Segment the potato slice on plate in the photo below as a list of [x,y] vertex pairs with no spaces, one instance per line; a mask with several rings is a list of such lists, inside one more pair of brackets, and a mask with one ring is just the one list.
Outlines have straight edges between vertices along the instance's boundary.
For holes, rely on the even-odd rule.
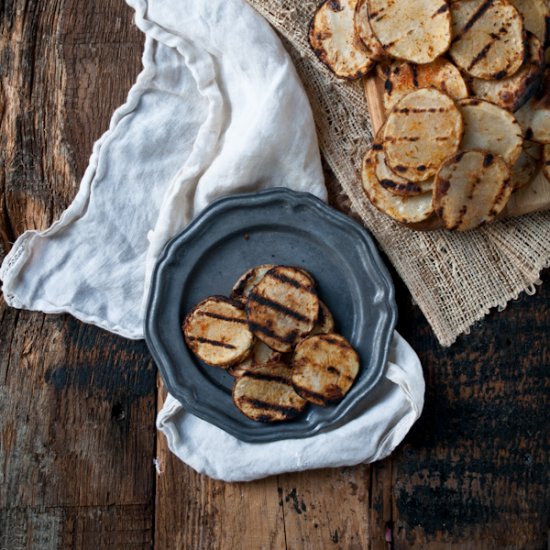
[[513,115],[504,109],[492,103],[475,98],[460,100],[458,104],[464,120],[464,134],[460,149],[472,149],[485,150],[501,156],[512,167],[521,155],[523,139],[523,130]]
[[477,151],[463,151],[446,160],[439,170],[435,181],[433,202],[436,212],[443,221],[446,228],[451,230],[466,231],[493,220],[503,210],[512,192],[512,187],[510,183],[510,169],[508,164],[500,157],[489,152]]
[[292,368],[284,363],[276,362],[259,366],[243,374],[235,383],[233,389],[233,401],[239,410],[250,419],[261,422],[275,422],[293,419],[305,410],[307,402],[297,394],[292,385]]
[[302,270],[294,267],[278,266],[268,271],[249,295],[246,309],[250,328],[256,336],[274,350],[282,352],[288,352],[312,330],[318,317],[319,301],[312,278]]
[[314,327],[310,334],[310,335],[321,334],[325,334],[329,333],[334,332],[335,324],[332,314],[329,309],[323,301],[319,301],[319,311],[318,318]]
[[226,367],[239,363],[248,355],[254,342],[254,337],[248,326],[246,314],[242,305],[222,296],[214,296],[201,301],[187,316],[182,327],[186,343],[199,359],[211,366]]
[[545,47],[550,46],[550,5],[547,0],[509,0],[518,10],[523,17],[525,28],[529,31],[537,36],[537,37]]
[[462,117],[453,100],[447,95],[433,88],[425,88],[407,94],[394,106],[387,119],[383,135],[388,164],[394,172],[411,181],[415,182],[427,180],[435,174],[441,163],[445,158],[457,152],[464,129]]
[[309,38],[310,45],[317,56],[336,76],[347,79],[356,79],[365,75],[373,68],[375,61],[371,56],[371,52],[355,32],[354,21],[355,11],[358,0],[326,0],[317,10],[310,25]]
[[542,146],[534,141],[524,140],[521,153],[512,170],[511,183],[514,190],[516,190],[526,186],[533,180],[538,170],[542,155]]
[[371,57],[375,60],[380,60],[386,57],[385,51],[380,42],[372,30],[368,17],[368,0],[359,0],[356,7],[354,25],[355,23],[355,32],[363,42],[367,48]]
[[282,354],[273,350],[261,341],[256,340],[253,346],[252,351],[248,357],[242,362],[228,368],[227,371],[230,375],[236,378],[241,377],[244,373],[254,369],[257,366],[262,365],[267,363],[278,362],[282,360]]
[[425,65],[403,62],[398,62],[378,67],[378,74],[384,81],[384,107],[388,113],[402,97],[417,89],[433,87],[445,93],[455,100],[469,97],[468,89],[460,71],[450,62],[444,58],[438,58],[433,62]]
[[550,145],[548,144],[544,146],[543,153],[543,173],[546,178],[550,183]]
[[470,85],[473,92],[476,97],[490,101],[512,112],[516,111],[529,100],[538,89],[541,81],[543,68],[543,50],[541,42],[534,34],[529,33],[528,42],[528,57],[523,66],[512,76],[504,79],[491,81],[475,78],[471,79]]
[[462,0],[451,4],[453,42],[450,51],[450,55],[454,62],[466,73],[474,77],[489,80],[500,80],[511,76],[519,70],[525,58],[525,35],[522,17],[516,8],[506,0]]
[[[400,223],[409,224],[416,224],[425,222],[431,218],[434,212],[432,204],[432,193],[409,196],[402,196],[394,194],[382,186],[377,176],[377,170],[387,171],[385,152],[380,142],[376,142],[373,146],[365,155],[362,167],[362,183],[365,193],[372,204],[379,210]],[[406,184],[406,180],[394,174],[393,178]]]
[[336,334],[325,334],[310,337],[300,343],[296,349],[293,361],[292,383],[297,393],[306,400],[318,405],[325,406],[337,403],[346,395],[356,378],[359,371],[360,363],[357,353],[344,337]]
[[276,266],[272,264],[263,264],[250,269],[241,276],[232,288],[231,298],[243,302],[245,305],[251,291],[260,281],[269,270]]
[[429,63],[447,51],[451,42],[451,21],[448,4],[443,0],[394,0],[390,2],[386,0],[368,0],[368,11],[371,28],[387,53],[395,58],[416,63]]

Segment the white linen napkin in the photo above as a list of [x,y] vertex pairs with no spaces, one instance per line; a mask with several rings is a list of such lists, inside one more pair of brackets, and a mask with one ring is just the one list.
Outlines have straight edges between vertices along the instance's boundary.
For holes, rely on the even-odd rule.
[[143,339],[143,317],[150,273],[165,243],[211,202],[226,194],[283,186],[327,198],[311,108],[291,61],[271,27],[242,0],[126,0],[136,11],[136,23],[146,34],[143,68],[124,105],[114,113],[109,130],[96,144],[77,197],[60,219],[44,232],[28,231],[18,239],[0,269],[5,300],[14,307],[53,313],[67,312],[84,321],[132,339]]
[[383,378],[368,397],[369,407],[365,413],[336,430],[303,439],[284,440],[271,443],[251,444],[240,441],[222,430],[186,412],[180,403],[172,395],[168,397],[157,419],[157,428],[165,434],[169,449],[179,458],[197,471],[213,478],[232,482],[253,480],[281,473],[328,467],[348,466],[379,460],[389,455],[403,439],[422,412],[425,387],[420,361],[411,346],[395,331]]
[[[269,25],[242,0],[126,0],[136,11],[136,23],[146,36],[142,70],[124,105],[113,114],[109,131],[97,142],[75,200],[59,219],[46,231],[27,231],[16,242],[0,268],[4,299],[13,307],[53,313],[68,312],[79,319],[128,338],[143,339],[144,308],[151,271],[165,243],[184,228],[204,207],[225,194],[285,186],[327,199],[313,119],[307,98],[287,53]],[[396,336],[395,359],[388,366],[385,378],[373,394],[373,409],[345,427],[301,442],[280,442],[292,450],[293,461],[267,460],[263,469],[245,468],[243,463],[232,472],[227,470],[224,453],[201,453],[201,449],[214,449],[222,439],[227,452],[251,449],[181,410],[173,398],[169,398],[159,416],[159,429],[167,433],[174,453],[197,469],[223,479],[244,479],[292,469],[348,464],[379,458],[388,453],[402,438],[423,409],[423,377],[418,361],[411,349]],[[272,447],[257,445],[247,461]],[[342,445],[351,436],[352,442]]]

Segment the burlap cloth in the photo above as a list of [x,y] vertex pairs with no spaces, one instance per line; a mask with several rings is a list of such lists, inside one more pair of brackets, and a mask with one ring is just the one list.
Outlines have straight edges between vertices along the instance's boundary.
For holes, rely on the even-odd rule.
[[441,344],[447,346],[495,307],[504,308],[509,300],[514,299],[523,291],[534,293],[542,268],[550,266],[550,212],[539,213],[499,222],[466,234],[443,232],[419,233],[400,226],[373,208],[363,194],[359,174],[362,156],[372,140],[371,126],[361,84],[340,81],[324,68],[311,52],[307,40],[307,28],[318,2],[309,0],[247,0],[280,34],[292,57],[309,97],[316,121],[321,151],[351,202],[351,207],[375,237],[405,283],[429,322]]

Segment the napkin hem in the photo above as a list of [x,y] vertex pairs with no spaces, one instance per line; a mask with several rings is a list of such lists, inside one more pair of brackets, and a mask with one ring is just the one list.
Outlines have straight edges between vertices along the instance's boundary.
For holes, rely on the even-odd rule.
[[18,237],[11,249],[4,259],[0,267],[0,279],[2,283],[2,291],[7,304],[16,309],[23,309],[51,314],[63,314],[68,313],[83,322],[88,323],[126,338],[133,340],[143,339],[143,331],[139,332],[129,331],[117,325],[113,326],[106,323],[97,316],[88,314],[70,307],[57,306],[42,298],[31,305],[27,303],[18,296],[11,287],[31,256],[30,248],[34,239],[54,235],[84,215],[89,202],[92,189],[92,182],[97,175],[100,167],[100,154],[103,147],[107,145],[113,137],[114,131],[123,119],[135,111],[143,94],[154,77],[156,73],[152,49],[145,46],[142,57],[142,69],[133,85],[129,91],[125,103],[115,110],[111,118],[108,130],[95,142],[87,169],[80,183],[79,190],[71,203],[49,227],[43,230],[28,230]]
[[[385,383],[389,382],[388,392],[377,398],[366,412],[338,428],[300,440],[282,440],[270,443],[256,444],[245,443],[230,435],[224,433],[217,445],[227,445],[226,452],[230,454],[251,452],[254,460],[255,447],[274,446],[273,451],[282,451],[286,441],[295,452],[292,457],[288,457],[279,465],[276,460],[267,467],[271,471],[258,471],[245,460],[224,471],[225,465],[210,460],[209,445],[214,444],[219,428],[199,419],[186,411],[184,406],[175,398],[169,394],[157,418],[156,426],[165,436],[169,450],[185,463],[200,474],[228,482],[245,482],[285,473],[315,469],[344,467],[374,462],[387,457],[398,447],[423,411],[425,387],[420,360],[408,342],[394,331],[391,353],[392,359],[388,361],[384,377]],[[329,458],[311,462],[311,451],[330,442],[332,438],[358,436],[365,437],[365,446],[361,443],[357,446],[352,445],[339,456],[334,454],[333,442]],[[389,411],[389,424],[385,426],[380,406],[389,400],[397,407]],[[374,449],[369,449],[369,432],[375,433],[378,441]],[[339,436],[338,432],[347,428],[351,424],[355,424]],[[375,418],[366,418],[370,414],[374,414]],[[400,391],[401,397],[392,392]],[[297,449],[296,441],[300,442]]]

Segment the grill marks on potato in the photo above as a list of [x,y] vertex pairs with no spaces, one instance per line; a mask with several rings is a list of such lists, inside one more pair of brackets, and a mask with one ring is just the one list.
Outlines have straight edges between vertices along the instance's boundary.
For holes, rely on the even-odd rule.
[[544,47],[550,46],[550,4],[545,0],[509,0],[518,10],[524,20],[525,28],[537,37]]
[[[400,166],[394,172],[388,165],[387,157],[384,152],[384,156],[378,156],[375,172],[376,177],[381,186],[386,190],[393,194],[405,197],[409,197],[426,193],[431,192],[433,187],[433,178],[420,182],[411,182],[403,177],[399,176],[396,172],[400,172]],[[378,150],[383,151],[383,146],[377,142],[373,147]]]
[[525,36],[522,18],[517,9],[506,0],[462,0],[451,4],[453,42],[450,49],[450,54],[455,63],[466,73],[478,78],[490,80],[498,80],[511,76],[516,73],[523,63],[525,56]]
[[493,220],[502,210],[508,201],[512,190],[510,182],[510,169],[507,163],[500,157],[489,152],[477,151],[464,151],[446,160],[442,165],[436,176],[433,201],[436,212],[443,222],[446,228],[451,230],[466,231]]
[[543,149],[543,154],[542,156],[543,160],[543,173],[547,180],[550,182],[550,145],[546,144]]
[[[305,384],[302,390],[309,400],[327,405],[339,401],[352,385],[359,367],[358,355],[344,338],[334,333],[334,319],[329,309],[317,296],[314,278],[303,268],[265,264],[254,267],[241,276],[233,288],[233,299],[215,295],[202,301],[186,316],[182,328],[186,343],[199,359],[212,366],[223,367],[235,378],[232,393],[234,403],[242,413],[252,420],[262,422],[279,422],[293,419],[304,411],[308,401],[296,392],[292,378],[294,371],[292,362],[296,355],[287,352],[297,351],[306,338],[323,338],[322,354],[303,355],[310,362],[298,361],[305,367],[313,365],[315,360],[325,361],[326,375],[310,377],[311,389]],[[333,365],[326,365],[328,355]],[[325,385],[317,387],[318,382],[324,380]],[[260,337],[255,340],[252,330]],[[246,308],[241,304],[246,299]],[[340,351],[336,358],[336,347]]]
[[292,382],[296,392],[308,401],[318,405],[325,406],[339,402],[344,397],[351,387],[359,371],[360,365],[358,355],[345,338],[336,334],[326,334],[309,337],[299,344],[296,350],[293,362]]
[[319,311],[317,320],[313,329],[309,335],[321,334],[325,334],[329,333],[334,332],[335,327],[335,323],[332,314],[328,308],[323,302],[319,300]]
[[380,42],[372,30],[368,16],[368,0],[359,0],[356,7],[354,18],[355,31],[356,33],[365,45],[371,58],[378,61],[386,57],[386,53]]
[[254,369],[257,366],[269,363],[282,361],[282,354],[271,349],[264,343],[258,340],[256,340],[249,356],[242,362],[228,368],[227,371],[230,375],[236,378],[241,377],[244,373]]
[[318,316],[319,302],[314,286],[313,280],[304,271],[291,267],[279,266],[270,270],[256,286],[248,297],[247,310],[249,325],[254,334],[271,348],[281,352],[288,352],[306,335],[312,330]]
[[455,100],[468,97],[468,90],[465,82],[459,70],[450,62],[443,58],[438,58],[434,62],[424,65],[417,65],[413,63],[397,62],[381,67],[378,73],[384,81],[384,107],[388,113],[400,99],[409,93],[418,89],[431,87],[445,93]]
[[309,42],[315,54],[336,76],[347,79],[356,79],[366,75],[375,64],[372,53],[355,32],[355,13],[358,0],[327,0],[319,7],[312,20],[309,32]]
[[389,115],[384,130],[384,148],[390,168],[410,181],[417,182],[426,180],[433,176],[444,159],[457,152],[463,132],[463,124],[462,117],[451,98],[438,90],[425,88],[409,93],[396,104]]
[[390,2],[386,0],[368,0],[368,7],[369,21],[373,31],[387,53],[397,58],[415,63],[428,63],[434,60],[448,49],[451,39],[451,23],[448,4],[443,0],[394,0]]
[[289,420],[302,413],[308,403],[297,394],[292,385],[292,370],[290,366],[280,362],[275,362],[255,367],[254,369],[244,373],[235,383],[233,390],[233,401],[242,413],[252,420],[263,422],[273,422]]
[[257,285],[266,273],[275,266],[272,264],[264,264],[252,268],[243,274],[235,284],[232,289],[231,298],[243,302],[245,305],[250,293],[256,284]]
[[466,99],[458,102],[459,108],[464,120],[464,134],[461,146],[462,149],[471,149],[486,150],[494,154],[500,155],[512,167],[521,154],[523,141],[523,133],[519,124],[513,115],[497,105],[480,99]]
[[533,180],[538,170],[542,155],[542,146],[534,141],[524,140],[521,153],[512,170],[511,180],[511,184],[514,190],[516,190],[526,186]]
[[182,328],[186,342],[191,350],[203,361],[212,366],[226,367],[237,363],[244,359],[250,351],[254,341],[254,337],[248,326],[245,312],[241,305],[224,297],[211,297],[201,302],[187,315]]
[[529,100],[539,87],[542,75],[543,63],[543,50],[541,42],[534,34],[528,34],[528,57],[523,66],[512,76],[499,80],[490,81],[475,78],[471,79],[470,85],[476,97],[490,101],[512,112],[516,111]]
[[[387,169],[385,151],[378,140],[364,157],[362,168],[362,182],[364,191],[371,203],[379,210],[400,223],[409,224],[416,224],[427,220],[433,215],[432,197],[431,193],[423,193],[419,195],[405,196],[395,194],[389,191],[381,184],[377,174],[384,173]],[[402,177],[402,182],[407,182]]]
[[542,89],[544,94],[539,97],[534,97],[524,106],[515,113],[517,119],[523,129],[524,133],[526,139],[536,141],[542,144],[550,144],[550,80],[547,75],[546,87]]

